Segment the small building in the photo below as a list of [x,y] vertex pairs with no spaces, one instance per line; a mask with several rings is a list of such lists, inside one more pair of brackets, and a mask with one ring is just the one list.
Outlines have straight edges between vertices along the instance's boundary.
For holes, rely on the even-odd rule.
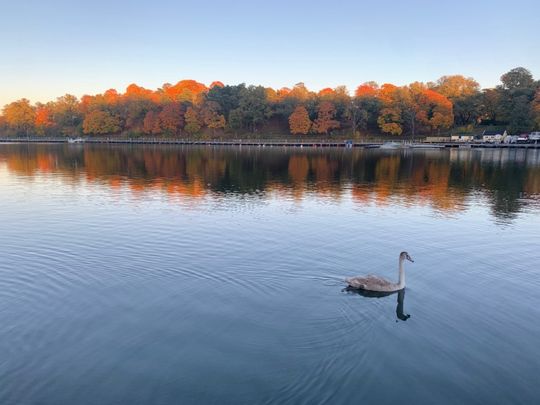
[[507,132],[506,130],[502,131],[487,131],[487,130],[482,133],[482,140],[483,142],[494,143],[498,143],[502,142],[505,137],[507,136]]
[[451,135],[451,141],[454,142],[472,142],[474,139],[474,135],[471,135],[460,134],[456,135]]

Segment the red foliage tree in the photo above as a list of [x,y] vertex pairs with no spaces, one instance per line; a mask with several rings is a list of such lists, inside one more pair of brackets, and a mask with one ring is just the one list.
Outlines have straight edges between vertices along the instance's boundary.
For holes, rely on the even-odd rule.
[[317,119],[313,122],[313,130],[318,133],[328,134],[328,131],[339,127],[339,122],[334,119],[336,111],[334,105],[328,101],[324,101],[319,104],[318,111],[318,115]]
[[143,132],[150,135],[157,135],[162,133],[160,123],[159,114],[153,111],[148,111],[145,116],[143,123]]
[[164,106],[162,110],[159,114],[159,126],[161,131],[171,135],[177,135],[183,127],[184,123],[184,115],[185,111],[180,103],[169,103]]

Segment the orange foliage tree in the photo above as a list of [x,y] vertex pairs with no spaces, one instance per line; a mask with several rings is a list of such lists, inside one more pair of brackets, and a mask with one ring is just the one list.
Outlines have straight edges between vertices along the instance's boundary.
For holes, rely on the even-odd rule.
[[302,134],[304,135],[308,133],[312,125],[308,112],[304,106],[297,106],[293,112],[289,117],[288,121],[289,121],[290,132],[293,134]]
[[397,87],[390,84],[384,84],[378,93],[378,98],[382,105],[377,122],[381,131],[393,135],[401,135],[406,129],[410,130],[411,135],[415,135],[416,131],[417,111],[418,109],[416,101],[418,94],[425,90],[425,86],[421,83],[414,83],[409,86]]
[[35,122],[36,132],[40,135],[44,135],[46,129],[51,128],[54,124],[51,107],[50,108],[45,105],[39,105],[36,109],[35,118]]
[[3,110],[3,114],[6,122],[18,131],[28,135],[30,130],[33,128],[35,121],[35,109],[30,105],[30,101],[24,98],[22,99],[11,103],[5,106]]
[[355,92],[355,96],[360,98],[361,97],[376,97],[378,92],[378,87],[377,83],[373,82],[367,82],[363,84],[359,86],[358,86]]
[[423,91],[418,99],[418,112],[416,116],[419,121],[433,130],[438,129],[449,128],[452,124],[454,120],[451,101],[441,94],[429,89]]
[[174,85],[164,85],[162,89],[167,98],[172,101],[189,102],[193,104],[198,104],[201,102],[201,98],[202,94],[208,90],[205,85],[194,80],[183,80]]

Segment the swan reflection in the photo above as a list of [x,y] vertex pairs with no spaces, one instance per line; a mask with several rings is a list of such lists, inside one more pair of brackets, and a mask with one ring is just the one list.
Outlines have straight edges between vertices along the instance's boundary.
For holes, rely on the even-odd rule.
[[353,288],[348,286],[342,290],[352,294],[357,294],[369,298],[380,298],[389,296],[397,293],[397,298],[396,315],[399,320],[404,321],[410,318],[410,314],[406,314],[404,311],[404,306],[405,288],[402,289],[396,292],[382,292],[370,291],[359,289]]

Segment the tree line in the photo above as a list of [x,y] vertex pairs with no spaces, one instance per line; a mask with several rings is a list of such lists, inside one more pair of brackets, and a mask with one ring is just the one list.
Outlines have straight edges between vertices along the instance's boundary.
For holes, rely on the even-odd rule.
[[518,67],[502,75],[500,84],[494,88],[482,89],[474,79],[460,75],[443,76],[435,82],[416,82],[403,86],[367,82],[359,85],[351,95],[346,87],[326,88],[318,92],[311,91],[301,82],[290,88],[273,89],[261,86],[227,85],[217,81],[208,86],[193,80],[182,80],[174,85],[166,84],[154,91],[131,83],[122,94],[113,89],[97,95],[85,95],[80,98],[67,94],[50,102],[33,104],[25,98],[5,105],[0,116],[0,134],[10,136],[79,136],[83,135],[106,136],[120,135],[139,136],[221,136],[225,134],[274,133],[300,135],[317,134],[326,136],[334,134],[356,135],[361,134],[417,135],[445,133],[449,131],[472,132],[477,125],[492,125],[506,128],[511,134],[540,129],[540,81],[536,81],[527,69]]

